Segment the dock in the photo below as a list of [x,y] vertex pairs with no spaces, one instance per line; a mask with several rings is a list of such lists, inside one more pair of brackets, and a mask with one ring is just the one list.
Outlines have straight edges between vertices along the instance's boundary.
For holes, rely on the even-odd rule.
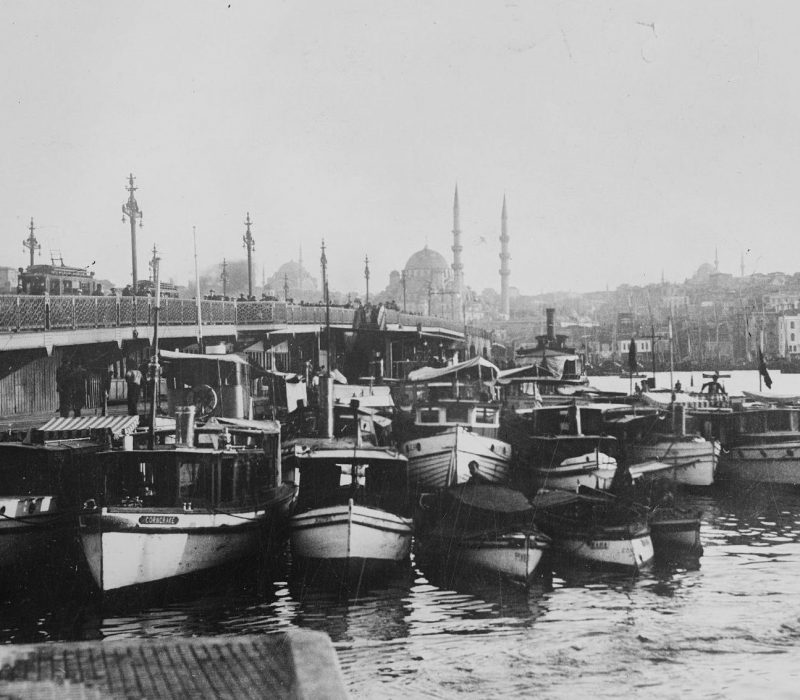
[[2,699],[125,699],[220,698],[242,700],[253,698],[327,699],[336,700],[347,698],[336,654],[327,635],[317,631],[291,630],[274,634],[227,637],[170,638],[72,642],[0,646],[0,695]]

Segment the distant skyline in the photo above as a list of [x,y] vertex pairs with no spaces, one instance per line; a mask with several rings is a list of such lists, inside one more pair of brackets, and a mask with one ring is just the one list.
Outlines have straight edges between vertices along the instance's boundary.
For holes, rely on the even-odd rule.
[[41,1],[1,5],[0,54],[4,63],[2,99],[4,165],[0,172],[0,235],[5,252],[1,265],[25,266],[29,259],[21,243],[33,216],[45,263],[58,250],[68,265],[93,266],[98,278],[130,282],[129,227],[120,221],[127,175],[134,173],[145,224],[138,238],[138,276],[144,277],[154,241],[160,250],[163,275],[183,284],[193,278],[192,225],[197,227],[199,267],[246,257],[241,243],[247,211],[253,221],[256,280],[302,252],[306,269],[319,278],[319,241],[326,239],[331,289],[363,289],[363,255],[370,255],[371,289],[381,290],[412,253],[428,244],[451,261],[453,190],[459,188],[465,283],[474,289],[500,288],[500,212],[507,196],[512,285],[525,295],[557,290],[581,292],[667,281],[682,282],[719,251],[720,270],[739,275],[742,254],[746,273],[800,270],[793,254],[800,221],[800,54],[795,34],[800,8],[795,3],[709,2],[403,2],[141,2],[136,4]]

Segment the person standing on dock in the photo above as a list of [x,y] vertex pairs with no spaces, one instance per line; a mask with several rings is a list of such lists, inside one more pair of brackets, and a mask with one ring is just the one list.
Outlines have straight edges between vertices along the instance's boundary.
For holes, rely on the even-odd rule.
[[69,417],[70,410],[72,401],[71,397],[72,385],[71,381],[72,367],[71,359],[65,358],[56,370],[56,386],[59,399],[59,415],[62,417]]
[[86,386],[88,373],[79,360],[73,366],[68,381],[71,387],[70,395],[71,397],[71,405],[74,417],[80,417],[82,410],[86,403]]
[[129,368],[125,374],[125,378],[127,386],[127,411],[129,416],[138,415],[138,405],[143,375],[140,370],[136,367],[135,362],[129,358],[128,363]]

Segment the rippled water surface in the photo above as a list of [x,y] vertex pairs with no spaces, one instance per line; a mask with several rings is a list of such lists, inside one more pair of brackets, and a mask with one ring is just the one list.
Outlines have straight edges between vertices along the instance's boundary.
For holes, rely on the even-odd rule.
[[297,627],[328,632],[338,653],[346,683],[353,697],[613,697],[623,692],[642,697],[752,697],[769,692],[769,697],[796,697],[800,667],[800,492],[763,487],[715,488],[707,493],[685,495],[684,503],[703,512],[703,557],[661,564],[637,576],[573,570],[557,572],[526,590],[512,584],[472,577],[462,572],[427,570],[414,561],[386,578],[349,591],[334,582],[293,573],[286,559],[189,587],[184,584],[105,607],[86,584],[57,583],[8,599],[0,609],[0,638],[6,643],[70,639],[112,639],[183,635],[229,635],[273,632]]

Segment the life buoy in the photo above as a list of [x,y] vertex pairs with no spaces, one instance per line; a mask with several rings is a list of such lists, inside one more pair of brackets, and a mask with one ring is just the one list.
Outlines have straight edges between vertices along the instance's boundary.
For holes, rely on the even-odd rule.
[[188,403],[195,406],[196,416],[200,417],[210,415],[216,407],[218,402],[218,397],[216,391],[210,386],[206,384],[201,384],[193,387],[189,392],[187,398]]

